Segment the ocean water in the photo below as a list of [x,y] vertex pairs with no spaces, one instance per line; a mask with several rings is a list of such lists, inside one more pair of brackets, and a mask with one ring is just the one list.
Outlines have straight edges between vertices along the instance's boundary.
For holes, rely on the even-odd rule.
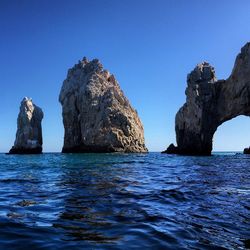
[[161,154],[157,153],[139,154],[55,154],[20,156],[0,154],[0,249],[54,249],[186,249],[248,249],[250,242],[250,156],[232,153],[226,154],[218,154],[211,157],[187,157]]

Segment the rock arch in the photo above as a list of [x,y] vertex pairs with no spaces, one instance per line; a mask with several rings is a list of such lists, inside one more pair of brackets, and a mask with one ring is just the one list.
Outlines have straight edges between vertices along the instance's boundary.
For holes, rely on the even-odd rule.
[[217,80],[215,74],[215,69],[206,62],[197,65],[193,71],[187,76],[187,87],[185,92],[186,96],[186,102],[176,114],[175,123],[177,146],[176,148],[172,143],[165,152],[170,153],[174,153],[186,155],[211,155],[213,136],[217,128],[223,123],[231,119],[240,115],[250,116],[250,43],[247,43],[241,50],[237,57],[231,74],[227,80]]

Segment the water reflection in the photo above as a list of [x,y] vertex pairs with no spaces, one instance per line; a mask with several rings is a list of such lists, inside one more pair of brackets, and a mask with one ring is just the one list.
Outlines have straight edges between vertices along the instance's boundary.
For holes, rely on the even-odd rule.
[[[62,228],[67,231],[65,240],[85,240],[103,243],[111,242],[119,240],[122,236],[113,233],[111,229],[115,227],[116,222],[114,218],[117,217],[123,217],[122,211],[117,211],[119,206],[121,208],[124,204],[124,209],[123,214],[126,210],[126,204],[121,200],[117,199],[117,196],[121,194],[125,194],[127,202],[129,200],[125,190],[129,183],[122,177],[131,175],[131,168],[125,166],[127,163],[123,164],[123,169],[119,165],[120,156],[115,155],[103,157],[103,155],[95,156],[95,157],[91,154],[77,156],[78,160],[73,165],[63,166],[60,180],[57,184],[61,190],[65,190],[64,207],[64,211],[60,213],[59,219],[52,225],[57,228]],[[64,156],[71,159],[71,156]]]

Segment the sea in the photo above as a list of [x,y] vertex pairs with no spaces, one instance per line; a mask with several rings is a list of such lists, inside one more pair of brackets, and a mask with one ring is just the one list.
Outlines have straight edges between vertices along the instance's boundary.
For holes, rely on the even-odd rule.
[[250,156],[234,152],[216,153],[209,157],[194,157],[170,155],[158,153],[138,154],[72,154],[46,153],[39,155],[10,155],[0,154],[0,250],[67,249],[174,249],[249,249],[250,245]]

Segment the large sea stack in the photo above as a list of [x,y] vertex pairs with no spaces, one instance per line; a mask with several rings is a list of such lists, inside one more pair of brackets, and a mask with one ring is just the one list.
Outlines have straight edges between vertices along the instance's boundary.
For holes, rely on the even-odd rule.
[[227,80],[217,80],[215,74],[215,69],[206,62],[197,65],[193,71],[187,76],[186,102],[176,114],[175,125],[177,143],[177,147],[175,149],[172,144],[165,152],[170,153],[189,155],[210,155],[212,150],[212,144],[213,136],[218,126],[227,121],[237,116],[242,115],[250,116],[250,43],[247,43],[242,49],[236,59],[234,67],[231,74]]
[[132,108],[128,100],[124,95],[115,77],[103,68],[102,64],[96,59],[89,61],[85,58],[68,71],[67,79],[65,79],[60,93],[59,100],[62,105],[63,124],[65,129],[64,144],[62,152],[67,153],[102,152],[147,152],[147,148],[145,147],[143,126],[138,116],[137,111]]
[[21,103],[20,110],[17,121],[17,126],[16,139],[14,145],[9,152],[9,154],[38,154],[42,153],[42,143],[43,145],[42,136],[42,128],[41,124],[43,117],[43,113],[41,109],[32,102],[32,99],[25,97]]

